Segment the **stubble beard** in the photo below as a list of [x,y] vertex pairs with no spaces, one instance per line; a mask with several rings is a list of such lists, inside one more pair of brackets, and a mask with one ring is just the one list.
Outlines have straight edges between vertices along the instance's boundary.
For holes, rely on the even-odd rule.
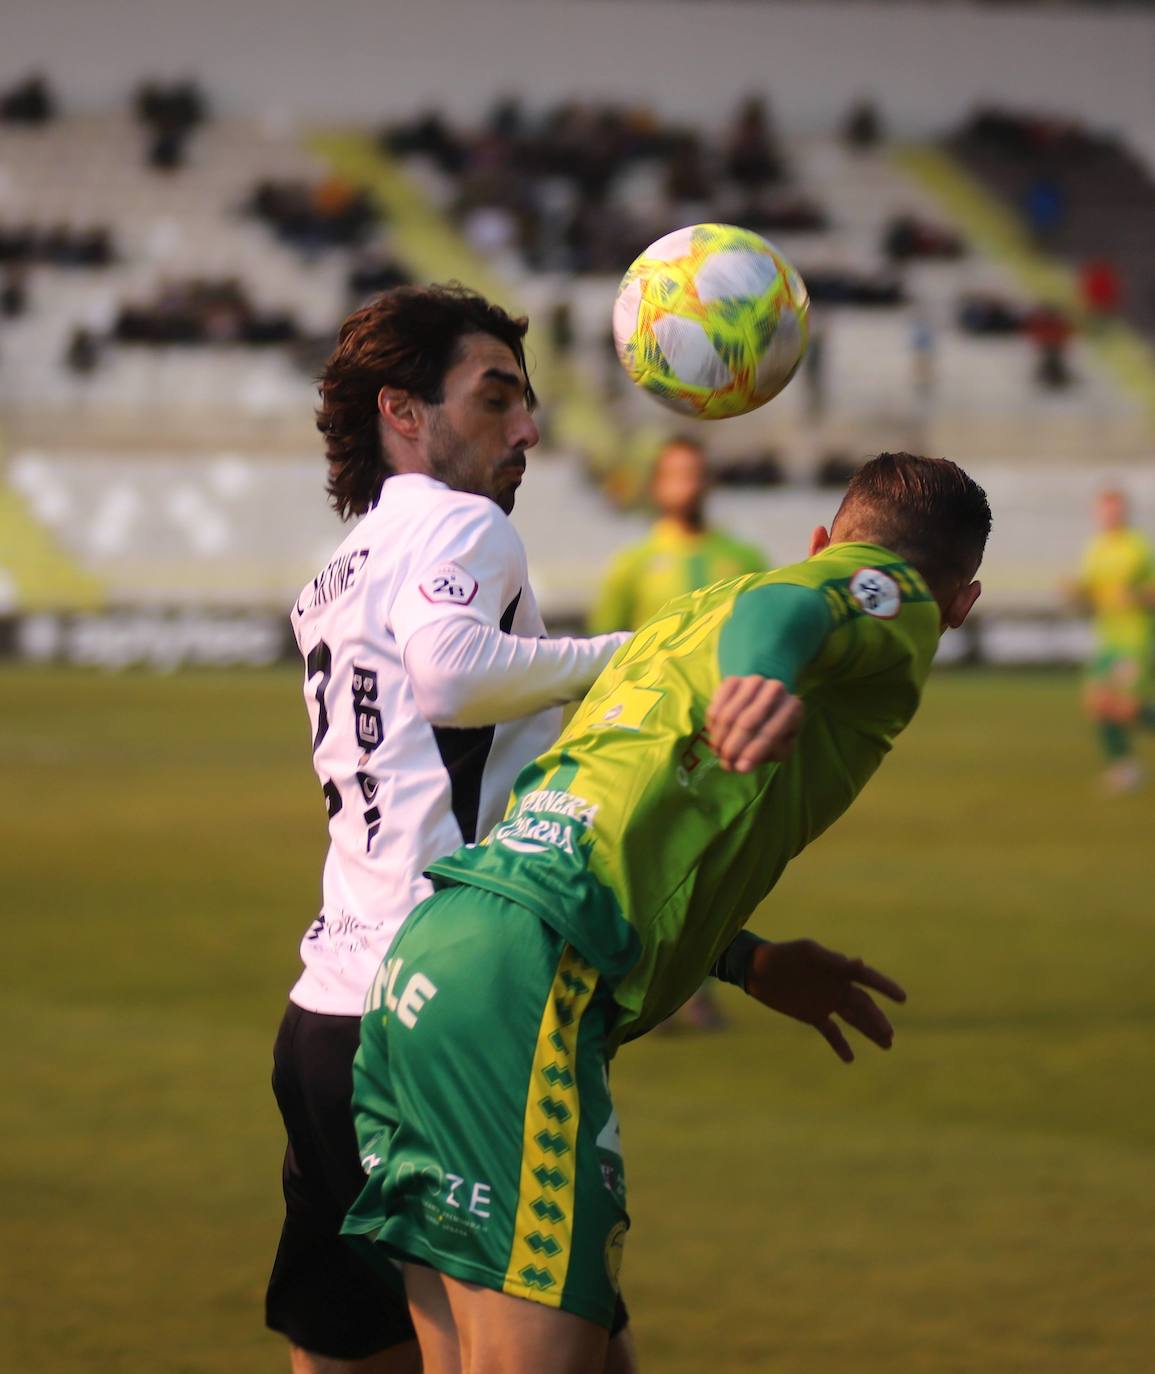
[[492,499],[507,515],[513,510],[515,491],[513,487],[496,489],[493,476],[475,456],[469,445],[454,428],[444,413],[437,411],[431,416],[428,461],[430,474],[454,490]]

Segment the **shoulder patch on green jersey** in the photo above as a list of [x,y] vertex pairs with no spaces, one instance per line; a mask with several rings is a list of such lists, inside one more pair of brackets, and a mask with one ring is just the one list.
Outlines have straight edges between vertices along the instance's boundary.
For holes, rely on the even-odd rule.
[[868,615],[877,619],[894,619],[900,613],[902,603],[933,602],[934,597],[921,575],[909,565],[903,562],[879,560],[875,562],[866,562],[848,577],[831,579],[820,584],[836,625],[858,615]]

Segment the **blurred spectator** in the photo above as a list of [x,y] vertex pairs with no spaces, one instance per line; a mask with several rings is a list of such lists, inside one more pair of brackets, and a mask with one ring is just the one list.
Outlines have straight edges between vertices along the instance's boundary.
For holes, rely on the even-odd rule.
[[728,221],[764,234],[785,233],[801,233],[821,231],[829,228],[829,219],[825,211],[817,202],[800,193],[786,191],[768,192],[756,190],[747,194],[726,210]]
[[924,418],[928,415],[933,399],[935,376],[936,333],[930,314],[923,305],[915,308],[911,323],[910,339],[912,363],[912,385],[915,411]]
[[1028,334],[1035,346],[1037,355],[1036,380],[1041,389],[1048,390],[1060,390],[1070,386],[1074,379],[1069,367],[1067,354],[1072,333],[1072,328],[1066,316],[1056,308],[1044,305],[1039,307],[1028,316],[1026,327]]
[[100,348],[98,340],[87,328],[77,327],[72,332],[64,356],[64,363],[68,370],[78,377],[89,377],[100,364]]
[[0,122],[38,126],[49,122],[57,116],[57,102],[44,75],[40,73],[33,73],[0,97]]
[[1042,173],[1031,181],[1026,193],[1024,207],[1029,228],[1040,247],[1049,247],[1062,230],[1066,217],[1066,197],[1060,182],[1051,173]]
[[827,405],[826,360],[825,343],[821,333],[812,328],[802,366],[802,377],[805,390],[807,415],[811,421],[819,421],[824,417]]
[[27,312],[28,298],[25,270],[21,265],[15,264],[5,268],[0,278],[0,316],[10,319],[18,318]]
[[146,159],[149,165],[161,171],[175,171],[185,162],[187,143],[192,133],[206,119],[207,107],[203,93],[195,82],[187,80],[168,84],[146,81],[136,90],[133,103],[136,116],[149,132]]
[[354,247],[365,242],[380,220],[380,212],[369,195],[334,175],[312,186],[305,181],[268,179],[258,183],[244,209],[263,221],[285,242],[306,255],[318,254],[337,247]]
[[768,196],[767,187],[783,178],[784,170],[764,102],[751,99],[743,103],[720,146],[695,130],[660,122],[649,109],[569,100],[531,117],[514,99],[500,100],[483,125],[468,132],[453,128],[437,113],[385,130],[380,139],[392,156],[430,158],[449,180],[451,213],[470,243],[487,257],[516,257],[533,272],[619,275],[628,262],[676,223],[700,219],[723,219],[771,232],[816,230],[828,224],[822,207],[789,188]]
[[679,138],[671,151],[664,187],[666,198],[673,206],[688,205],[693,206],[704,205],[709,201],[714,189],[713,177],[708,166],[701,140],[697,134],[687,133]]
[[884,133],[881,116],[876,105],[870,98],[859,101],[850,108],[843,126],[843,138],[848,147],[857,152],[865,152],[873,149],[881,143]]
[[743,102],[725,139],[724,159],[727,173],[732,180],[747,188],[761,186],[779,180],[783,172],[783,165],[776,141],[767,104],[760,97],[751,97]]
[[552,348],[559,358],[566,358],[572,351],[575,341],[572,307],[568,300],[562,299],[555,302],[547,316],[547,328]]
[[863,308],[892,308],[905,304],[906,296],[901,283],[894,278],[883,274],[872,276],[847,270],[830,269],[801,270],[813,304],[852,306]]
[[116,260],[116,252],[110,232],[106,227],[96,225],[79,230],[62,222],[47,228],[26,224],[11,229],[0,226],[0,263],[17,263],[27,265],[44,265],[67,268],[87,268],[108,266]]
[[1118,270],[1113,262],[1105,258],[1096,258],[1084,262],[1080,269],[1079,280],[1081,299],[1090,326],[1099,330],[1117,317],[1122,301],[1122,281]]
[[443,173],[452,176],[458,174],[465,164],[465,152],[463,144],[449,128],[442,116],[435,110],[420,116],[410,123],[394,126],[383,133],[380,141],[387,152],[399,157],[419,155],[429,158]]
[[237,344],[255,346],[295,343],[301,335],[291,314],[283,311],[258,311],[237,278],[170,280],[163,282],[152,299],[141,304],[126,304],[118,311],[112,330],[112,338],[123,344],[203,346]]
[[918,259],[955,260],[965,255],[965,244],[959,235],[926,222],[911,214],[895,216],[885,228],[882,247],[889,261],[897,263]]
[[1003,298],[991,293],[969,293],[960,298],[957,308],[957,323],[962,332],[976,335],[1005,336],[1021,333],[1026,326],[1027,317],[1023,311]]
[[355,258],[347,276],[347,288],[350,295],[358,301],[362,301],[373,295],[396,286],[409,284],[411,278],[409,274],[383,246],[362,249]]
[[1056,119],[1050,116],[1008,110],[1001,107],[980,107],[959,133],[959,140],[1003,157],[1037,164],[1040,158],[1058,166],[1093,161],[1109,146],[1110,140],[1084,129],[1073,121]]

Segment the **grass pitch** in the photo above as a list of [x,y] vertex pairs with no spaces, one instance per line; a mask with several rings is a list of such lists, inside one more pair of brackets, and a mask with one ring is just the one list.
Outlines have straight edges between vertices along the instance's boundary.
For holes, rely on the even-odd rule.
[[[863,1045],[856,1065],[842,1067],[817,1036],[723,990],[733,1028],[715,1036],[657,1035],[624,1050],[614,1068],[634,1221],[623,1276],[647,1372],[802,1371],[849,1366],[858,1374],[989,1374],[1147,1371],[1155,1348],[1155,900],[1155,790],[1107,803],[1094,790],[1096,762],[1069,677],[937,676],[920,716],[856,809],[794,865],[754,923],[766,933],[811,935],[875,962],[909,988],[889,1056]],[[317,906],[325,823],[295,674],[130,676],[9,671],[0,675],[0,740],[4,1123],[0,1144],[0,1295],[4,1367],[30,1374],[82,1369],[130,1374],[263,1374],[288,1369],[281,1343],[262,1329],[262,1291],[279,1224],[280,1127],[267,1085],[272,1035],[297,965],[295,945]]]

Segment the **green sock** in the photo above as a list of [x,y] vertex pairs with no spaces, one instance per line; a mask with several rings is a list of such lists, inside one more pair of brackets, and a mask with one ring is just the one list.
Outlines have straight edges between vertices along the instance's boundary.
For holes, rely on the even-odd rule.
[[1129,735],[1126,727],[1116,722],[1102,721],[1099,725],[1099,735],[1101,748],[1108,761],[1113,763],[1128,756],[1131,752]]

